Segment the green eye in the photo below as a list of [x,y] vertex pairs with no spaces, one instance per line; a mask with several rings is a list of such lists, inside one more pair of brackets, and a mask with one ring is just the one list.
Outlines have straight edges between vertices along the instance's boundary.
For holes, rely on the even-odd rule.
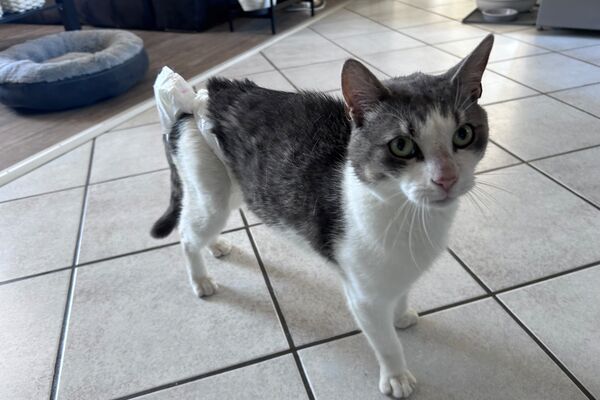
[[467,124],[462,126],[454,133],[453,138],[453,144],[456,148],[461,149],[468,147],[472,143],[475,135],[471,126]]
[[394,156],[401,158],[408,159],[413,158],[416,154],[416,145],[413,140],[407,137],[397,137],[390,142],[389,145],[390,150]]

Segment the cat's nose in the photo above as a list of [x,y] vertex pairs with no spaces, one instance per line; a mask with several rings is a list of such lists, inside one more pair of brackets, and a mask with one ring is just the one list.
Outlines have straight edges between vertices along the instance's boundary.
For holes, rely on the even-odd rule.
[[457,175],[442,175],[442,176],[432,179],[432,182],[437,185],[442,187],[447,193],[456,182],[457,180]]

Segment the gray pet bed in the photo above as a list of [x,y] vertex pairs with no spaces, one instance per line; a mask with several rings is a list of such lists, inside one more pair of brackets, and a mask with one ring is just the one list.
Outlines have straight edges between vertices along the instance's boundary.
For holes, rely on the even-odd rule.
[[116,30],[89,30],[64,32],[29,41],[12,47],[0,53],[0,102],[12,107],[41,110],[58,110],[76,107],[94,103],[100,100],[121,94],[142,79],[148,67],[148,59],[141,39],[132,33]]

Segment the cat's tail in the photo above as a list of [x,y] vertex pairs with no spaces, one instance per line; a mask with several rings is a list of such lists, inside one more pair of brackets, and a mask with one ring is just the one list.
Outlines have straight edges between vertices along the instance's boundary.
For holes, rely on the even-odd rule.
[[173,159],[174,153],[177,149],[177,143],[183,128],[182,123],[186,120],[192,117],[188,114],[183,114],[173,126],[169,135],[164,135],[163,140],[165,148],[166,157],[171,171],[171,192],[169,206],[162,216],[153,224],[151,231],[151,236],[158,239],[166,237],[173,231],[178,224],[180,217],[183,192],[182,183],[180,177]]

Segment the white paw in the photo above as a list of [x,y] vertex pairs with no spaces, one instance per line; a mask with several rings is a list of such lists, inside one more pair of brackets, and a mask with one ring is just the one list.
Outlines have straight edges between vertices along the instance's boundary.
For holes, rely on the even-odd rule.
[[192,286],[197,296],[200,297],[210,296],[216,293],[218,286],[210,277],[204,277],[193,281]]
[[417,382],[416,380],[409,370],[406,370],[400,374],[392,376],[381,375],[379,387],[381,392],[386,395],[390,395],[394,398],[407,398],[412,393],[416,386]]
[[419,318],[417,313],[416,311],[412,309],[408,309],[404,314],[396,319],[394,324],[397,328],[401,329],[405,329],[417,323]]
[[227,255],[232,251],[232,246],[230,242],[222,238],[218,238],[214,243],[209,246],[209,250],[215,258],[219,258]]

